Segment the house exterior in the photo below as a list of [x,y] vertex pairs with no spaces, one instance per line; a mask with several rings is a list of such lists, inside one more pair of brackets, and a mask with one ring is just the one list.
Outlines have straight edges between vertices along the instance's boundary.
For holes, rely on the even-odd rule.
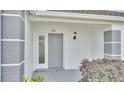
[[1,10],[0,13],[0,49],[1,47],[0,56],[0,82],[17,82],[22,81],[23,75],[27,75],[30,79],[34,72],[39,69],[46,70],[53,68],[63,69],[64,72],[75,69],[79,69],[80,62],[83,58],[87,58],[91,60],[93,59],[100,58],[119,59],[123,60],[124,58],[124,13],[112,11],[102,10],[49,10],[45,11],[35,10],[30,11],[14,10]]

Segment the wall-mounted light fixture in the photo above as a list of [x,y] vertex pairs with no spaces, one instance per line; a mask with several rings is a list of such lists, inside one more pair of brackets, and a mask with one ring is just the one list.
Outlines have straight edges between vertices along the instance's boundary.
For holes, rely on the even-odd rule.
[[76,40],[77,32],[72,33],[74,34],[73,39]]

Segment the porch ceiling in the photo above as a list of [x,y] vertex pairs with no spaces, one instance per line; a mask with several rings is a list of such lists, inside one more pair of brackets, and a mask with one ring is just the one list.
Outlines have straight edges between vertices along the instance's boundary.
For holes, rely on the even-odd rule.
[[108,24],[98,24],[84,23],[73,23],[59,22],[54,22],[40,21],[33,21],[31,22],[32,26],[34,24],[39,24],[49,26],[55,25],[56,26],[60,26],[71,27],[75,28],[73,27],[79,28],[77,27],[83,28],[96,29],[102,29],[108,27],[110,28],[112,26]]

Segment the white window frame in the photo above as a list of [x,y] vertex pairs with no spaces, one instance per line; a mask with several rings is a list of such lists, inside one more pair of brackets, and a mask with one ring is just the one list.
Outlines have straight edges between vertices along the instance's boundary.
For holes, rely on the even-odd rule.
[[[48,45],[48,41],[47,43],[48,39],[48,35],[46,34],[42,34],[42,32],[40,33],[36,33],[34,37],[33,50],[34,51],[33,54],[33,71],[35,71],[37,69],[48,69],[48,47],[47,49]],[[43,35],[45,36],[45,63],[39,64],[39,36],[40,36]]]
[[[121,46],[121,40],[118,42],[112,42],[114,41],[110,42],[105,42],[104,40],[104,44],[120,44]],[[104,56],[108,56],[115,57],[113,56],[117,57],[117,56],[121,58],[121,53],[117,55],[109,54],[105,54],[104,52]],[[103,31],[106,32],[108,31]],[[121,31],[121,30],[120,29],[120,31]],[[105,48],[104,47],[104,49],[105,49]]]

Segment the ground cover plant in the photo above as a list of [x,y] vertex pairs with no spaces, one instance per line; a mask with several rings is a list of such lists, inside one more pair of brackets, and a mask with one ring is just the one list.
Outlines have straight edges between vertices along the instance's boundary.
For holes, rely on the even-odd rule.
[[26,82],[43,82],[45,78],[41,76],[33,76],[31,80],[27,77],[29,76],[23,76],[23,81]]

